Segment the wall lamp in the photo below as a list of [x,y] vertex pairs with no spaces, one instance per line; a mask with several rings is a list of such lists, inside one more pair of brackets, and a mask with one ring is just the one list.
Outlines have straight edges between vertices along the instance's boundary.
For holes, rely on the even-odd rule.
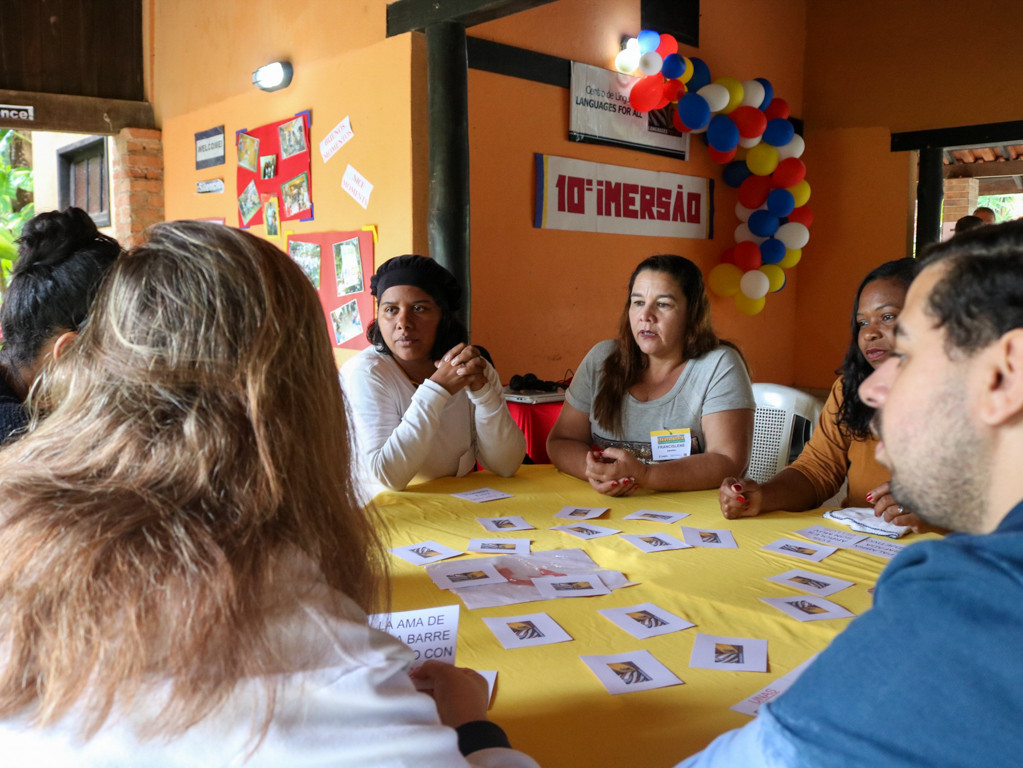
[[288,87],[292,81],[293,73],[293,68],[290,62],[282,61],[271,63],[259,68],[253,72],[252,79],[253,84],[264,91],[275,91]]

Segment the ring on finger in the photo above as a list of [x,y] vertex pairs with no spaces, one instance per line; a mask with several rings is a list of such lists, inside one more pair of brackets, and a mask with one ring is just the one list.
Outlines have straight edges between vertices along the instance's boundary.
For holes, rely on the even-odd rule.
[[898,505],[897,510],[898,508],[898,514],[901,515],[902,515],[904,511],[904,507],[902,505]]

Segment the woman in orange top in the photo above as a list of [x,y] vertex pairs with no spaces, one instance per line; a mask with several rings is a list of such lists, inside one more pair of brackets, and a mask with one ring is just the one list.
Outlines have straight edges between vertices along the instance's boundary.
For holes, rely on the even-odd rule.
[[891,496],[888,485],[891,473],[876,461],[874,449],[877,441],[870,433],[870,423],[874,410],[860,400],[857,393],[860,383],[892,353],[895,325],[917,267],[915,259],[906,258],[881,264],[865,277],[858,289],[851,319],[851,342],[816,429],[796,461],[762,485],[749,478],[725,478],[719,490],[719,502],[724,516],[731,519],[751,516],[774,510],[800,511],[818,508],[839,490],[847,476],[849,481],[848,495],[842,504],[849,506],[872,506],[879,517],[898,525],[908,525],[919,531],[922,522],[915,514],[906,510]]

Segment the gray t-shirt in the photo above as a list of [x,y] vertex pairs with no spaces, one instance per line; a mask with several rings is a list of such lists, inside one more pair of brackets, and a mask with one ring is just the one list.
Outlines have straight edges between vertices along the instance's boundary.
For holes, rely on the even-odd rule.
[[703,453],[705,443],[701,417],[717,412],[740,409],[755,410],[750,380],[743,362],[735,350],[726,346],[721,346],[687,363],[670,391],[657,399],[643,402],[626,393],[623,405],[623,435],[611,435],[601,428],[593,418],[592,403],[599,388],[603,363],[614,348],[615,340],[605,340],[593,347],[584,358],[566,393],[566,401],[575,408],[589,414],[593,443],[599,448],[618,447],[628,451],[642,461],[652,462],[650,433],[659,430],[687,428],[691,430],[691,454]]

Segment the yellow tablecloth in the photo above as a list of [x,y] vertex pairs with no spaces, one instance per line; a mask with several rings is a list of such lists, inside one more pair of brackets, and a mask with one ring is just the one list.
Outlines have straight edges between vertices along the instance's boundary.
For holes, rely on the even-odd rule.
[[[670,766],[709,743],[716,735],[746,723],[750,718],[728,709],[822,650],[852,619],[798,622],[758,599],[802,594],[764,579],[797,567],[835,576],[856,584],[828,598],[858,615],[871,607],[870,589],[888,560],[844,548],[817,564],[764,551],[759,548],[814,523],[848,531],[817,513],[773,513],[750,519],[727,521],[718,510],[717,491],[637,494],[623,499],[599,495],[586,484],[547,465],[525,466],[511,479],[484,472],[422,484],[400,493],[381,493],[375,501],[392,547],[430,540],[464,551],[470,539],[502,536],[485,530],[474,518],[519,515],[538,529],[504,534],[533,540],[532,551],[583,548],[601,567],[621,571],[639,586],[619,589],[606,596],[541,601],[469,611],[457,597],[436,587],[423,569],[392,556],[392,609],[398,611],[457,603],[461,604],[457,664],[499,672],[491,718],[505,728],[514,746],[532,755],[546,768],[609,768],[637,764],[645,768]],[[697,548],[646,554],[616,535],[585,541],[548,528],[572,522],[553,518],[563,506],[610,507],[609,512],[591,522],[628,533],[668,532],[681,538],[680,526],[732,530],[739,549]],[[578,657],[583,654],[610,654],[646,649],[684,681],[685,685],[612,696]],[[696,633],[768,640],[768,673],[726,672],[688,667]],[[481,619],[545,611],[574,638],[573,642],[505,650]],[[650,601],[694,623],[697,627],[645,640],[636,639],[597,613],[597,609],[632,605]],[[640,509],[686,512],[691,516],[671,526],[621,518]],[[513,498],[481,503],[468,502],[449,494],[486,487],[513,494]],[[900,541],[907,544],[934,536],[909,535]]]

